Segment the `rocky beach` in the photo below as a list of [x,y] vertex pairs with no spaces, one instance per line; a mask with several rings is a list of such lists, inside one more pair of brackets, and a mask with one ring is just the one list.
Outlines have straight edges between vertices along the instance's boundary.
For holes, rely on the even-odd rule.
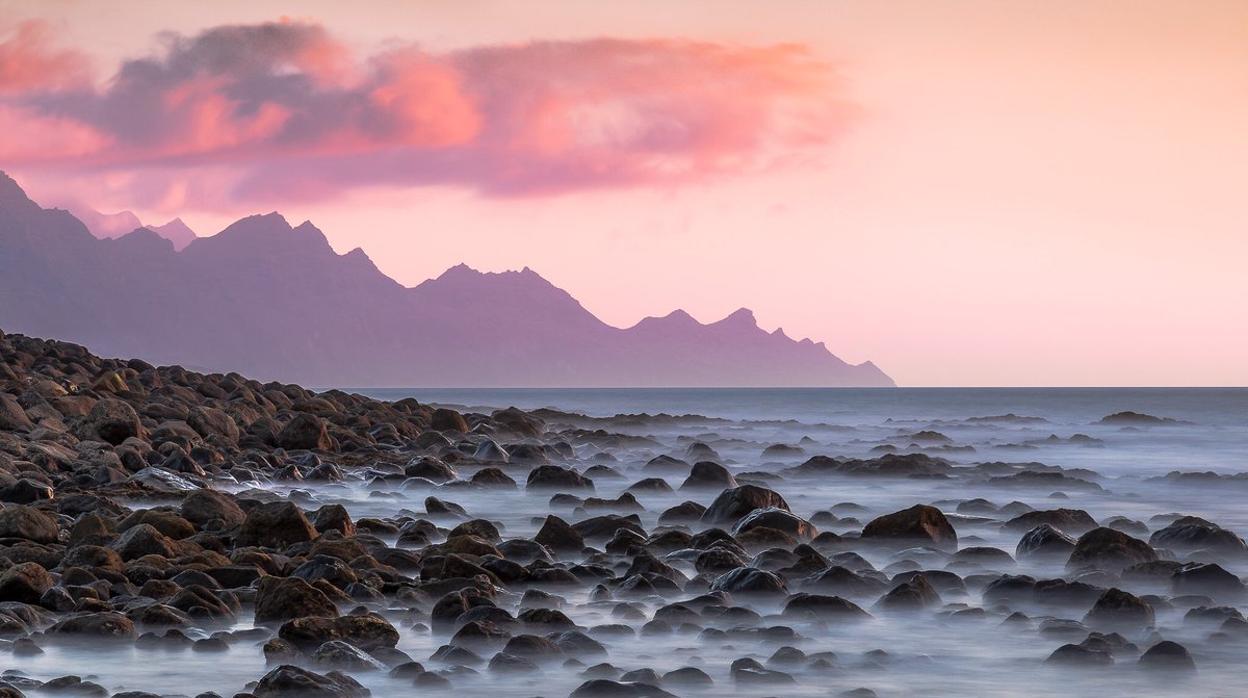
[[878,422],[870,430],[827,423],[637,413],[599,416],[552,408],[437,406],[408,397],[394,401],[95,356],[76,344],[0,334],[0,695],[316,697],[427,695],[568,696],[873,695],[1103,695],[1108,686],[1133,695],[1229,695],[1248,650],[1244,539],[1202,506],[1243,486],[1244,477],[1197,468],[1131,478],[1085,465],[1112,460],[1116,441],[1184,434],[1186,421],[1125,410],[1106,415],[1080,432],[1056,434],[1043,418],[1012,414],[969,415],[958,421]]

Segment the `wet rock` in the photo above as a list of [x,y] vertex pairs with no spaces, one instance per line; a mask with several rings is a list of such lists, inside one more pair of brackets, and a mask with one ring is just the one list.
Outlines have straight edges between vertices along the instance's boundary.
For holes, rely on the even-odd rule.
[[916,574],[907,581],[895,586],[877,602],[876,608],[891,611],[911,611],[939,605],[942,600],[925,575],[921,574]]
[[712,461],[699,461],[692,466],[687,477],[680,486],[680,490],[718,489],[719,490],[738,487],[738,483],[731,473],[723,466]]
[[564,490],[594,490],[593,482],[579,473],[571,469],[553,465],[541,465],[530,471],[526,481],[526,489],[543,490],[557,489]]
[[277,636],[305,652],[313,650],[325,642],[336,640],[344,641],[366,651],[395,647],[399,639],[399,632],[380,615],[370,614],[341,616],[336,618],[316,617],[297,618],[282,624]]
[[39,543],[51,543],[56,542],[59,533],[57,524],[54,518],[37,509],[19,504],[9,504],[0,509],[0,538],[14,538]]
[[238,534],[238,544],[275,548],[284,548],[290,545],[311,541],[317,537],[317,532],[301,509],[291,502],[285,501],[259,505],[249,510]]
[[566,522],[558,517],[551,515],[546,518],[541,528],[534,537],[533,541],[555,551],[570,552],[579,552],[585,545],[583,537],[579,532]]
[[78,426],[77,433],[81,439],[97,440],[118,446],[128,438],[140,436],[143,432],[142,424],[137,413],[127,402],[111,398],[105,398],[96,402],[87,415]]
[[5,392],[0,392],[0,430],[9,431],[28,431],[34,427],[34,423],[30,419],[22,406],[15,397]]
[[466,433],[471,430],[463,415],[454,410],[445,408],[438,408],[433,411],[430,422],[430,428],[442,432],[453,432]]
[[1191,655],[1184,646],[1172,641],[1162,641],[1153,645],[1142,654],[1138,662],[1141,668],[1173,673],[1184,672],[1192,672],[1196,670],[1196,665]]
[[140,524],[125,531],[111,546],[116,550],[123,560],[133,560],[148,555],[155,555],[168,558],[176,557],[176,548],[174,542],[168,537],[162,534],[154,527],[149,524]]
[[493,673],[508,674],[518,674],[535,673],[541,670],[536,663],[528,659],[508,654],[504,652],[499,652],[492,657],[487,666],[488,670]]
[[943,550],[957,550],[957,533],[940,510],[927,505],[917,505],[908,509],[879,517],[871,521],[862,531],[862,539],[893,545],[927,545]]
[[754,510],[738,521],[733,530],[733,535],[738,537],[757,528],[767,528],[781,531],[788,534],[801,541],[810,541],[817,533],[815,527],[808,521],[797,516],[786,510],[777,508],[764,508]]
[[456,471],[449,465],[440,459],[429,456],[424,456],[408,464],[403,471],[406,476],[424,478],[432,482],[441,484],[458,478]]
[[1193,563],[1184,565],[1176,570],[1171,577],[1173,592],[1177,594],[1203,594],[1216,598],[1237,599],[1243,597],[1247,591],[1244,584],[1238,577],[1216,564]]
[[655,686],[642,683],[626,683],[605,679],[591,679],[572,691],[569,698],[675,698],[674,695]]
[[53,577],[42,565],[34,562],[24,562],[12,566],[0,573],[0,601],[7,602],[17,602],[31,604],[39,604],[43,595],[55,584]]
[[335,640],[324,643],[313,652],[312,657],[313,661],[322,667],[331,667],[351,671],[378,671],[386,669],[383,664],[364,651],[346,642]]
[[1112,529],[1101,527],[1092,530],[1084,534],[1078,539],[1067,563],[1067,569],[1076,569],[1089,568],[1116,572],[1136,564],[1158,560],[1156,552],[1145,542],[1131,537],[1124,533]]
[[741,567],[726,573],[716,578],[710,586],[711,591],[721,591],[733,594],[754,595],[783,595],[787,593],[786,583],[776,574],[755,568],[749,567]]
[[277,437],[277,443],[280,447],[291,450],[314,450],[327,451],[333,449],[333,444],[328,433],[325,422],[321,418],[309,413],[299,413],[282,428]]
[[730,675],[734,681],[740,684],[755,686],[773,686],[788,685],[796,683],[792,676],[785,672],[767,669],[753,659],[743,658],[734,661],[730,666]]
[[771,508],[790,511],[788,504],[779,493],[764,487],[752,485],[742,485],[721,492],[703,514],[702,521],[711,525],[726,524],[733,524],[755,510]]
[[113,612],[90,612],[67,617],[48,628],[48,634],[100,639],[133,639],[136,634],[134,623],[121,614]]
[[1111,588],[1105,591],[1097,600],[1090,611],[1085,616],[1083,622],[1090,627],[1109,629],[1133,630],[1151,626],[1154,622],[1154,610],[1149,604],[1131,594],[1115,588]]
[[662,685],[679,688],[700,689],[707,688],[714,684],[713,679],[704,671],[695,667],[682,667],[665,673],[662,677]]
[[320,590],[299,577],[263,577],[257,590],[255,602],[256,607],[255,618],[256,623],[284,621],[305,617],[335,617],[339,615],[336,605]]
[[1009,520],[1004,525],[1004,529],[1012,531],[1028,531],[1041,525],[1046,524],[1068,535],[1079,535],[1096,527],[1096,522],[1088,513],[1082,510],[1070,509],[1056,509],[1030,511],[1020,514]]
[[1046,659],[1046,663],[1051,664],[1075,667],[1103,667],[1112,665],[1114,661],[1113,657],[1108,651],[1089,648],[1074,644],[1066,644],[1058,648]]
[[1044,523],[1026,532],[1020,540],[1016,548],[1016,557],[1021,560],[1026,559],[1054,559],[1058,558],[1067,559],[1075,547],[1076,540],[1049,524]]
[[786,602],[783,612],[783,616],[806,620],[825,620],[829,619],[846,620],[862,619],[869,618],[871,615],[855,604],[841,597],[804,593],[799,593],[790,597]]
[[259,681],[251,692],[258,698],[366,698],[371,692],[349,676],[335,671],[322,675],[291,665],[282,665],[272,670]]
[[1188,516],[1177,519],[1164,528],[1153,533],[1149,540],[1150,544],[1156,548],[1163,548],[1183,553],[1201,550],[1207,550],[1226,555],[1241,555],[1248,552],[1248,544],[1236,534],[1213,523],[1198,517]]

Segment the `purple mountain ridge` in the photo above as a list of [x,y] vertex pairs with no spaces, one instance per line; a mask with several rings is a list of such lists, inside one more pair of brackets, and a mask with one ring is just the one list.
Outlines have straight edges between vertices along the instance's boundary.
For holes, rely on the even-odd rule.
[[93,236],[100,239],[117,239],[132,232],[141,227],[145,227],[157,233],[157,235],[172,242],[176,251],[181,251],[198,236],[178,217],[161,226],[144,225],[134,213],[128,210],[112,214],[105,214],[80,204],[65,207],[82,222]]
[[414,287],[405,287],[383,274],[360,248],[338,255],[320,230],[308,222],[293,227],[278,213],[250,216],[207,238],[144,227],[113,239],[99,239],[68,211],[41,208],[12,179],[0,173],[0,329],[81,343],[97,354],[132,357],[208,371],[236,371],[251,376],[321,386],[487,386],[650,387],[673,386],[893,386],[892,380],[869,361],[853,366],[832,355],[823,344],[760,329],[751,311],[742,308],[716,323],[702,324],[680,309],[621,329],[602,322],[569,294],[530,269],[486,274],[461,264]]

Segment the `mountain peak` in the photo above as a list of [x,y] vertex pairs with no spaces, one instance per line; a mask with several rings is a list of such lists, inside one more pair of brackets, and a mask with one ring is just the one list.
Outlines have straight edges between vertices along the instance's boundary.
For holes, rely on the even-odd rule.
[[752,310],[742,307],[717,322],[711,324],[718,326],[731,327],[753,328],[757,327],[757,320]]
[[0,170],[0,209],[39,209],[38,205],[30,199],[20,185],[6,173]]
[[173,243],[175,250],[179,251],[183,249],[197,238],[196,234],[179,216],[160,226],[147,226],[159,235]]

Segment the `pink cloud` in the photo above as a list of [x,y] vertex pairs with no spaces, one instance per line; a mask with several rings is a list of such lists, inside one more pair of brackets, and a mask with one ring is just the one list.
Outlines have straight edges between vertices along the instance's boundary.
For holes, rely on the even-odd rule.
[[[831,69],[799,46],[733,46],[683,40],[587,40],[479,47],[434,55],[410,45],[363,58],[354,56],[317,24],[283,23],[219,26],[192,37],[173,36],[159,55],[126,62],[105,88],[96,90],[80,81],[42,82],[10,77],[8,93],[0,103],[12,133],[45,132],[54,123],[78,132],[73,148],[25,149],[0,154],[13,166],[36,165],[65,177],[86,171],[131,173],[135,182],[157,179],[190,194],[189,205],[322,198],[363,185],[458,185],[492,196],[534,196],[601,187],[621,187],[694,181],[769,165],[808,146],[832,140],[846,126],[850,110],[837,96]],[[18,56],[9,62],[33,67],[34,72],[65,72],[73,61],[21,33],[0,47],[0,56]],[[177,180],[190,178],[209,165],[229,182],[208,201]],[[32,67],[8,70],[13,76],[28,76]]]
[[0,92],[0,96],[8,94],[62,89],[80,86],[89,82],[88,60],[80,53],[70,50],[57,50],[51,47],[52,30],[46,23],[38,20],[29,20],[17,24],[6,39],[0,31]]

